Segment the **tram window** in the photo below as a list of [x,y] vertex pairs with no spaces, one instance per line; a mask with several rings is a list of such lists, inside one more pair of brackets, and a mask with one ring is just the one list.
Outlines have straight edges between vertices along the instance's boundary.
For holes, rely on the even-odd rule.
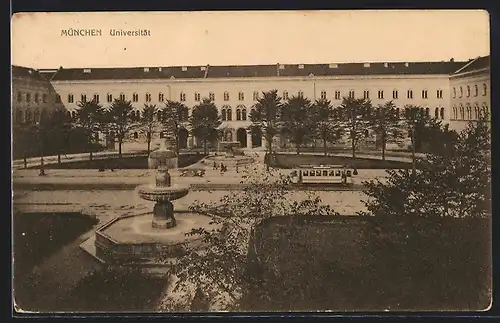
[[339,169],[338,171],[337,169],[335,177],[336,176],[341,176],[341,173]]
[[347,177],[351,177],[351,172],[349,169],[347,172]]
[[304,171],[302,171],[302,175],[304,176],[308,176],[308,171],[306,170]]
[[331,170],[329,174],[329,176],[335,176],[335,171],[333,170]]
[[321,171],[319,170],[316,171],[316,176],[321,176]]
[[310,171],[309,176],[315,176],[315,172],[314,171]]
[[328,171],[326,170],[323,171],[323,176],[328,176]]

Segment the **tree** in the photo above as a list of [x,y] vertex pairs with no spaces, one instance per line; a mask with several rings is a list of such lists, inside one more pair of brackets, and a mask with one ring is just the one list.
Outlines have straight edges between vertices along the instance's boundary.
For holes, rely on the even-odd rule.
[[161,125],[160,121],[157,120],[157,116],[159,112],[159,110],[157,106],[153,104],[151,105],[145,104],[140,117],[140,124],[139,129],[142,134],[146,137],[147,145],[147,152],[149,156],[151,149],[151,142],[154,136],[159,130]]
[[367,117],[371,112],[372,107],[370,99],[357,99],[349,97],[344,97],[341,106],[338,108],[343,121],[343,125],[347,131],[350,141],[351,139],[352,157],[356,158],[356,150],[359,140],[364,137],[366,132],[368,129],[368,124]]
[[336,110],[332,106],[330,101],[325,99],[320,99],[315,102],[312,108],[313,120],[313,129],[315,129],[314,137],[323,141],[324,154],[327,155],[327,143],[332,143],[339,139],[342,135],[343,130],[340,123],[340,119]]
[[302,145],[310,139],[312,134],[313,119],[311,113],[311,102],[309,99],[298,96],[293,96],[286,101],[286,102],[283,106],[281,116],[282,126],[281,133],[291,141],[295,145],[297,154],[300,154],[300,146]]
[[277,90],[272,90],[267,92],[263,92],[263,94],[257,101],[250,113],[250,119],[252,122],[252,129],[260,129],[262,135],[268,143],[268,153],[271,157],[273,151],[272,148],[272,142],[274,137],[281,132],[281,126],[282,98],[277,95]]
[[34,134],[32,128],[29,124],[21,123],[15,123],[12,130],[13,148],[13,152],[14,156],[22,156],[24,164],[24,168],[27,168],[27,158],[32,154],[34,149],[32,144],[34,139]]
[[[484,119],[477,122],[470,122],[467,128],[461,132],[453,148],[437,153],[426,153],[426,158],[418,161],[415,177],[409,170],[388,170],[388,182],[373,181],[365,182],[365,192],[369,197],[365,202],[368,211],[358,213],[369,218],[375,224],[372,231],[374,248],[383,252],[375,256],[390,266],[397,264],[403,275],[398,279],[407,279],[406,283],[399,282],[391,275],[392,283],[402,285],[412,281],[412,277],[426,277],[432,273],[429,287],[433,294],[448,295],[456,288],[465,292],[468,306],[472,306],[472,293],[478,293],[474,296],[483,297],[488,287],[484,286],[487,273],[480,268],[486,268],[489,260],[483,259],[488,243],[487,235],[490,230],[483,220],[491,219],[491,179],[490,134],[488,124]],[[457,265],[463,273],[470,271],[475,272],[468,278],[457,278],[468,282],[464,286],[455,287],[461,283],[455,278],[448,278],[446,274],[457,270]],[[462,240],[469,241],[464,244],[473,246],[469,251],[456,246]],[[417,288],[423,290],[423,283],[419,281]],[[475,283],[470,283],[470,277],[474,277]],[[409,299],[407,303],[416,304]],[[458,248],[459,252],[453,253]],[[437,287],[432,285],[438,283]]]
[[51,146],[56,150],[59,165],[61,162],[61,154],[66,150],[69,145],[69,135],[71,131],[71,118],[68,114],[66,110],[62,109],[55,109],[49,113],[48,117],[48,121],[50,130],[50,138]]
[[369,116],[369,120],[370,128],[374,131],[377,136],[381,146],[382,154],[382,160],[385,160],[385,154],[387,141],[389,136],[392,136],[396,138],[402,135],[401,131],[400,131],[403,126],[399,116],[396,111],[396,107],[392,101],[389,101],[382,105],[380,105],[375,109],[375,113]]
[[208,142],[217,139],[217,129],[221,123],[217,108],[215,104],[209,99],[204,98],[199,104],[194,107],[190,120],[193,135],[202,140],[204,145],[204,153],[207,154],[208,152]]
[[182,102],[168,100],[165,106],[162,111],[162,123],[167,127],[172,128],[171,131],[175,137],[176,147],[176,151],[178,155],[179,151],[179,131],[182,123],[188,120],[188,109]]
[[119,156],[120,160],[122,156],[122,146],[124,141],[131,131],[138,128],[139,124],[136,120],[134,109],[130,101],[123,100],[119,99],[115,99],[109,108],[105,113],[105,120],[108,132],[112,132],[115,134],[118,141],[119,152]]
[[[174,281],[173,296],[162,305],[170,310],[183,311],[188,310],[190,299],[199,286],[209,298],[212,304],[218,304],[226,309],[235,310],[240,307],[246,293],[258,284],[249,267],[248,248],[255,227],[265,219],[277,216],[334,215],[339,215],[322,203],[320,199],[312,194],[304,194],[304,201],[290,201],[287,188],[289,179],[278,172],[268,171],[260,173],[257,168],[248,169],[243,181],[245,185],[244,190],[233,190],[216,202],[206,203],[197,201],[190,207],[191,211],[209,217],[211,221],[217,227],[209,228],[194,228],[190,234],[201,239],[203,247],[195,246],[186,248],[184,255],[178,257],[172,269],[176,276]],[[186,295],[186,298],[179,297],[179,293]]]
[[86,134],[89,154],[89,159],[92,160],[93,158],[93,146],[95,142],[95,138],[99,131],[103,129],[104,121],[104,111],[102,107],[96,100],[88,101],[84,100],[77,103],[78,108],[76,111],[76,116],[75,121],[76,125],[82,128]]

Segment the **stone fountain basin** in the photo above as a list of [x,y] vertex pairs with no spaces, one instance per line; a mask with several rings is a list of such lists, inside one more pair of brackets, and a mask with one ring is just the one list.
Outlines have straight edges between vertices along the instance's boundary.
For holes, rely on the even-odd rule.
[[181,186],[176,184],[166,187],[157,186],[152,184],[146,184],[140,186],[136,189],[138,194],[142,199],[156,202],[163,201],[171,201],[179,199],[187,195],[190,189],[186,186]]
[[153,214],[149,213],[120,217],[113,219],[96,230],[96,238],[95,243],[97,256],[105,261],[122,262],[126,263],[143,262],[151,262],[156,263],[159,259],[174,258],[182,255],[186,247],[201,247],[203,244],[199,235],[185,235],[195,228],[216,229],[220,225],[211,223],[211,218],[203,215],[191,212],[175,212],[177,226],[170,229],[161,229],[153,228],[151,224]]

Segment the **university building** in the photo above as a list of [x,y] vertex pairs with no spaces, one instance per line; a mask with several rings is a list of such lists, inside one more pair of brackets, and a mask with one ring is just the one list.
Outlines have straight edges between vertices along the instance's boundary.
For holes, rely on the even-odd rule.
[[[154,104],[162,108],[167,100],[181,101],[191,110],[204,98],[212,99],[220,111],[225,140],[238,140],[243,147],[260,147],[266,144],[260,135],[250,133],[247,129],[251,123],[249,117],[252,107],[263,91],[275,89],[284,100],[296,94],[314,100],[322,98],[330,100],[334,106],[340,105],[343,97],[369,98],[375,106],[391,100],[400,109],[409,104],[423,107],[428,115],[441,119],[453,129],[460,130],[471,120],[479,119],[480,115],[490,111],[490,85],[489,56],[463,61],[420,62],[397,62],[318,64],[292,64],[229,66],[185,66],[163,67],[107,68],[76,68],[36,71],[31,69],[14,66],[13,71],[13,100],[14,122],[24,122],[47,109],[63,107],[71,114],[78,108],[77,102],[94,99],[105,107],[110,105],[116,97],[130,101],[138,112],[147,104]],[[191,138],[187,122],[179,134],[181,147],[198,146],[197,138]],[[35,97],[46,103],[35,103]]]

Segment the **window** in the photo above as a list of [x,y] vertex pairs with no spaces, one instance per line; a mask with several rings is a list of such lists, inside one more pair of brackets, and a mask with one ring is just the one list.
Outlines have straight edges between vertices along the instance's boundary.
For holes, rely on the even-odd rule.
[[17,110],[16,113],[16,118],[15,118],[17,123],[22,123],[23,121],[23,112],[21,110]]
[[470,105],[471,104],[467,104],[467,109],[466,107],[467,115],[467,119],[470,120],[472,119],[472,109]]
[[26,123],[30,123],[31,121],[31,112],[29,109],[25,111],[25,121]]
[[467,93],[467,97],[470,97],[471,93],[470,86],[467,85],[466,89]]
[[459,97],[462,98],[463,96],[463,89],[464,88],[460,87],[460,92]]
[[303,98],[303,91],[298,91],[298,96],[299,98]]
[[201,95],[200,97],[200,93],[196,92],[194,95],[195,101],[200,101]]
[[158,100],[159,102],[163,102],[164,100],[164,94],[160,92],[158,95]]
[[247,113],[246,109],[242,109],[242,120],[245,121],[247,120]]
[[61,103],[61,96],[58,94],[56,94],[56,101],[55,99],[56,103]]
[[227,116],[226,114],[226,116],[228,121],[231,121],[232,119],[232,112],[231,108],[228,108],[226,111]]
[[487,85],[485,84],[483,84],[483,96],[486,96],[487,92]]
[[224,101],[229,101],[230,97],[229,94],[230,93],[226,91],[225,93],[224,91]]
[[349,93],[349,98],[354,98],[355,94],[354,90],[350,90]]
[[93,99],[95,103],[99,103],[99,94],[94,94]]
[[384,99],[384,92],[381,90],[379,90],[378,93],[378,99]]
[[482,115],[483,117],[487,117],[488,111],[488,107],[485,102],[484,104],[483,102],[482,111]]
[[422,97],[423,99],[427,99],[427,90],[422,90]]
[[253,100],[256,101],[259,99],[259,93],[258,91],[254,91],[253,94]]
[[340,100],[341,98],[341,92],[339,91],[335,91],[335,98],[336,100]]
[[475,86],[475,92],[474,96],[476,96],[477,97],[479,92],[479,88],[477,84]]
[[283,98],[284,100],[288,100],[289,96],[287,91],[284,91],[283,94]]
[[461,103],[460,108],[460,119],[463,120],[465,119],[465,113],[463,105]]
[[442,108],[444,107],[440,108],[440,118],[443,119],[444,119],[444,108]]
[[443,90],[439,89],[437,91],[437,97],[438,99],[442,99],[443,97]]
[[243,101],[244,99],[244,93],[243,92],[239,92],[238,96],[239,100],[239,101]]
[[226,110],[224,107],[221,111],[221,117],[222,121],[228,120],[227,119]]
[[369,99],[370,98],[369,94],[369,90],[365,90],[364,93],[364,99]]
[[397,90],[393,90],[393,99],[398,99],[398,91]]
[[138,102],[138,93],[133,93],[133,97],[132,95],[133,102]]
[[18,91],[17,94],[17,101],[20,102],[22,101],[22,92]]
[[457,119],[457,110],[456,106],[454,106],[452,107],[453,119]]
[[81,102],[86,102],[87,101],[86,94],[82,94],[81,97]]
[[39,103],[39,93],[35,93],[34,98],[35,103]]
[[48,94],[47,96],[47,94],[43,94],[42,97],[42,101],[43,103],[47,103]]
[[28,102],[28,104],[31,100],[31,94],[30,93],[26,93],[26,102]]
[[113,95],[109,93],[107,95],[107,102],[110,103],[113,101]]
[[151,102],[151,94],[150,93],[146,93],[145,98],[146,102]]
[[326,95],[326,91],[321,91],[321,98],[322,100],[326,100],[327,96]]
[[435,108],[435,110],[434,117],[437,118],[438,118],[439,114],[439,108]]
[[328,171],[327,170],[323,170],[323,176],[328,176]]
[[40,119],[40,112],[37,108],[34,113],[34,123],[39,123]]
[[237,121],[241,121],[241,111],[242,110],[238,109],[236,111],[236,119]]
[[209,98],[211,101],[215,101],[215,94],[212,92],[209,93]]
[[455,86],[453,89],[453,98],[456,98],[457,92]]
[[77,111],[71,111],[71,117],[72,119],[76,119],[78,116],[76,112]]
[[408,90],[407,93],[407,98],[409,99],[413,99],[413,94],[412,90]]
[[182,92],[180,94],[180,101],[182,101],[182,102],[186,101],[186,94]]

